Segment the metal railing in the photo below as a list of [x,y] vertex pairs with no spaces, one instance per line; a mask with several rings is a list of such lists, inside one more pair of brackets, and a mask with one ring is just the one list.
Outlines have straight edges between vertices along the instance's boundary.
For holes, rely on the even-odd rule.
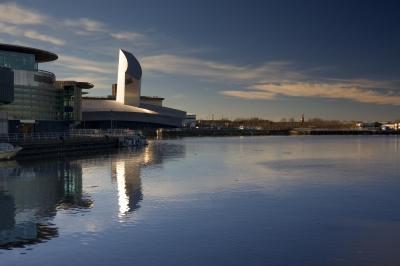
[[52,78],[54,81],[56,78],[56,77],[54,73],[44,70],[37,70],[37,73],[42,75],[45,76]]

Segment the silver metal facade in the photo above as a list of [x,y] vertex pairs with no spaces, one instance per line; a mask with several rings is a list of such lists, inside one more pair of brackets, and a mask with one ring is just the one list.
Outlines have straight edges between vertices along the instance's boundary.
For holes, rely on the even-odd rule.
[[121,49],[119,53],[118,77],[117,94],[116,99],[119,103],[132,106],[139,106],[140,104],[141,85],[142,71],[140,64],[136,58],[130,53]]

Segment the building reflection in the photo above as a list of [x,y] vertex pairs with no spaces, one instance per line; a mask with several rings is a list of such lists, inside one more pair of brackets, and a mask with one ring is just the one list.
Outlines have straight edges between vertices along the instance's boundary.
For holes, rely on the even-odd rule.
[[33,162],[1,162],[0,169],[0,206],[2,217],[0,220],[0,248],[7,249],[39,243],[53,238],[58,236],[58,229],[52,222],[58,209],[79,208],[90,208],[92,203],[89,197],[85,196],[82,190],[82,169],[79,163],[65,160],[48,160],[45,162],[41,161]]
[[161,167],[166,160],[183,157],[185,153],[184,145],[156,144],[152,143],[143,149],[127,149],[111,151],[107,154],[75,156],[73,160],[67,159],[61,159],[33,161],[10,161],[0,162],[0,208],[2,216],[0,220],[0,249],[9,249],[36,244],[58,237],[59,233],[57,226],[53,221],[58,211],[72,210],[76,213],[85,213],[93,207],[93,202],[88,194],[84,192],[82,178],[84,169],[96,168],[107,163],[111,163],[111,182],[117,188],[118,208],[118,217],[124,218],[139,208],[143,199],[142,182],[141,176],[145,167]]
[[112,163],[112,181],[117,184],[118,194],[119,217],[123,217],[139,208],[140,207],[140,203],[143,199],[141,176],[142,168],[148,166],[161,166],[166,160],[174,158],[182,158],[185,154],[185,146],[172,144],[155,144],[154,143],[139,150],[133,150],[128,154],[125,153],[124,156],[118,156]]

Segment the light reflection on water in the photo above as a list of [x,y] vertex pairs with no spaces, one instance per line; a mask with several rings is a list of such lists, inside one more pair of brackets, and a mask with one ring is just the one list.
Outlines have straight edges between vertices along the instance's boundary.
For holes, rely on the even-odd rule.
[[297,137],[193,138],[157,141],[142,149],[134,150],[125,149],[104,154],[61,159],[0,162],[0,265],[75,265],[188,264],[241,265],[245,264],[268,265],[398,265],[400,260],[395,247],[400,244],[400,214],[397,210],[400,197],[400,154],[398,137],[317,136],[313,137]]

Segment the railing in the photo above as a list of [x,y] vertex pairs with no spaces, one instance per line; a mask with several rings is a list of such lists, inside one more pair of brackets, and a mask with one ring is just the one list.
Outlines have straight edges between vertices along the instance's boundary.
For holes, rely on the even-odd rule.
[[38,74],[40,74],[44,76],[47,76],[55,80],[56,78],[55,74],[51,72],[44,70],[37,70]]
[[55,140],[83,138],[92,138],[115,137],[124,137],[136,135],[143,135],[140,131],[116,129],[112,130],[86,129],[76,129],[66,132],[57,132],[35,133],[20,133],[0,134],[0,142],[9,142],[13,143],[20,142],[28,142],[42,140]]

